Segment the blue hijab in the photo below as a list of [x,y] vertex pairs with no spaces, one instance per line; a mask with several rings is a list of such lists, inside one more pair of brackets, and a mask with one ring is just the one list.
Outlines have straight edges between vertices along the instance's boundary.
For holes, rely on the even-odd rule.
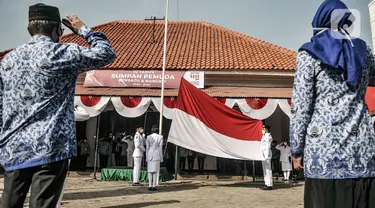
[[[339,0],[325,0],[319,8],[313,20],[312,24],[313,28],[319,28],[318,30],[314,29],[313,37],[311,38],[311,42],[305,43],[298,51],[304,50],[313,56],[318,59],[324,64],[342,71],[345,81],[352,86],[356,86],[361,83],[362,72],[366,67],[366,53],[367,47],[365,42],[360,39],[351,39],[343,38],[339,39],[335,38],[337,34],[343,37],[347,37],[342,29],[346,25],[350,27],[353,23],[350,13],[346,13],[340,16],[333,17],[332,12],[337,9],[348,9],[346,5]],[[338,31],[327,29],[323,32],[320,28],[331,28],[331,20],[335,20],[337,22]]]

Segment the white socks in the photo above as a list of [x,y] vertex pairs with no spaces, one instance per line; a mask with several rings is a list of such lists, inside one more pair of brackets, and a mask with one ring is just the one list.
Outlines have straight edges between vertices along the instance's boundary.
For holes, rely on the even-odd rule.
[[157,173],[153,173],[152,175],[153,179],[153,183],[152,184],[155,189],[157,182]]
[[152,187],[152,173],[148,173],[149,189],[150,188]]
[[154,187],[152,188],[156,187],[157,177],[157,173],[148,173],[149,188]]
[[285,180],[289,180],[290,175],[290,171],[284,171],[283,174],[284,174],[284,178]]

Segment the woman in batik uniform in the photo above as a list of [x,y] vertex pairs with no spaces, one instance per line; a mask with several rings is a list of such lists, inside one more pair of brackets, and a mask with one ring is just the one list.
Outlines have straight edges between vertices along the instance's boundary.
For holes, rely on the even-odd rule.
[[[351,38],[348,29],[354,22],[353,16],[347,9],[346,5],[338,0],[327,0],[322,3],[315,16],[312,24],[314,31],[311,41],[301,46],[297,59],[297,67],[295,75],[292,99],[291,140],[294,167],[298,169],[304,168],[305,176],[305,208],[330,208],[375,207],[375,134],[365,100],[365,95],[371,73],[374,71],[374,59],[371,51],[361,39]],[[301,159],[303,155],[304,160],[303,167]],[[338,26],[332,30],[332,25]]]

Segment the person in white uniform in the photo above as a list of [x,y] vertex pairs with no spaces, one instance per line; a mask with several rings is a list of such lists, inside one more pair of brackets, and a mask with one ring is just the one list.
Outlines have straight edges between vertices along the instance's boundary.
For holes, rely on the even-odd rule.
[[265,125],[264,124],[262,131],[261,148],[263,159],[262,163],[263,171],[265,186],[262,190],[272,190],[273,184],[272,172],[271,163],[272,154],[271,149],[272,137],[270,133],[269,134],[270,127]]
[[142,161],[145,150],[145,144],[144,131],[143,127],[138,127],[134,138],[134,142],[135,148],[133,154],[134,163],[133,174],[133,184],[134,186],[138,186],[139,185],[139,181],[141,170]]
[[146,152],[147,166],[149,185],[149,191],[156,191],[157,179],[157,174],[160,170],[160,163],[163,162],[163,136],[162,136],[157,133],[160,131],[156,128],[151,130],[152,134],[147,137],[146,144]]
[[133,167],[133,157],[134,147],[135,149],[134,144],[133,137],[130,135],[126,135],[126,133],[124,133],[124,138],[121,140],[127,144],[126,152],[127,160],[127,167]]
[[282,168],[282,170],[284,174],[284,181],[289,181],[290,175],[291,170],[292,172],[291,154],[291,149],[286,140],[285,138],[284,142],[283,142],[276,146],[277,149],[280,150],[280,160]]

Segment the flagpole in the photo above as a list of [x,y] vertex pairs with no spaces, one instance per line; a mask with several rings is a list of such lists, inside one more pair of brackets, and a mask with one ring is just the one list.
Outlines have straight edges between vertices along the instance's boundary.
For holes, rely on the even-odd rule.
[[[165,76],[166,64],[167,46],[167,41],[168,23],[168,16],[169,0],[166,0],[166,9],[165,22],[164,41],[163,61],[162,76],[161,94],[160,111],[159,130],[159,134],[162,135],[163,121],[163,114],[164,98],[164,94]],[[157,174],[157,184],[159,184],[159,171]]]

